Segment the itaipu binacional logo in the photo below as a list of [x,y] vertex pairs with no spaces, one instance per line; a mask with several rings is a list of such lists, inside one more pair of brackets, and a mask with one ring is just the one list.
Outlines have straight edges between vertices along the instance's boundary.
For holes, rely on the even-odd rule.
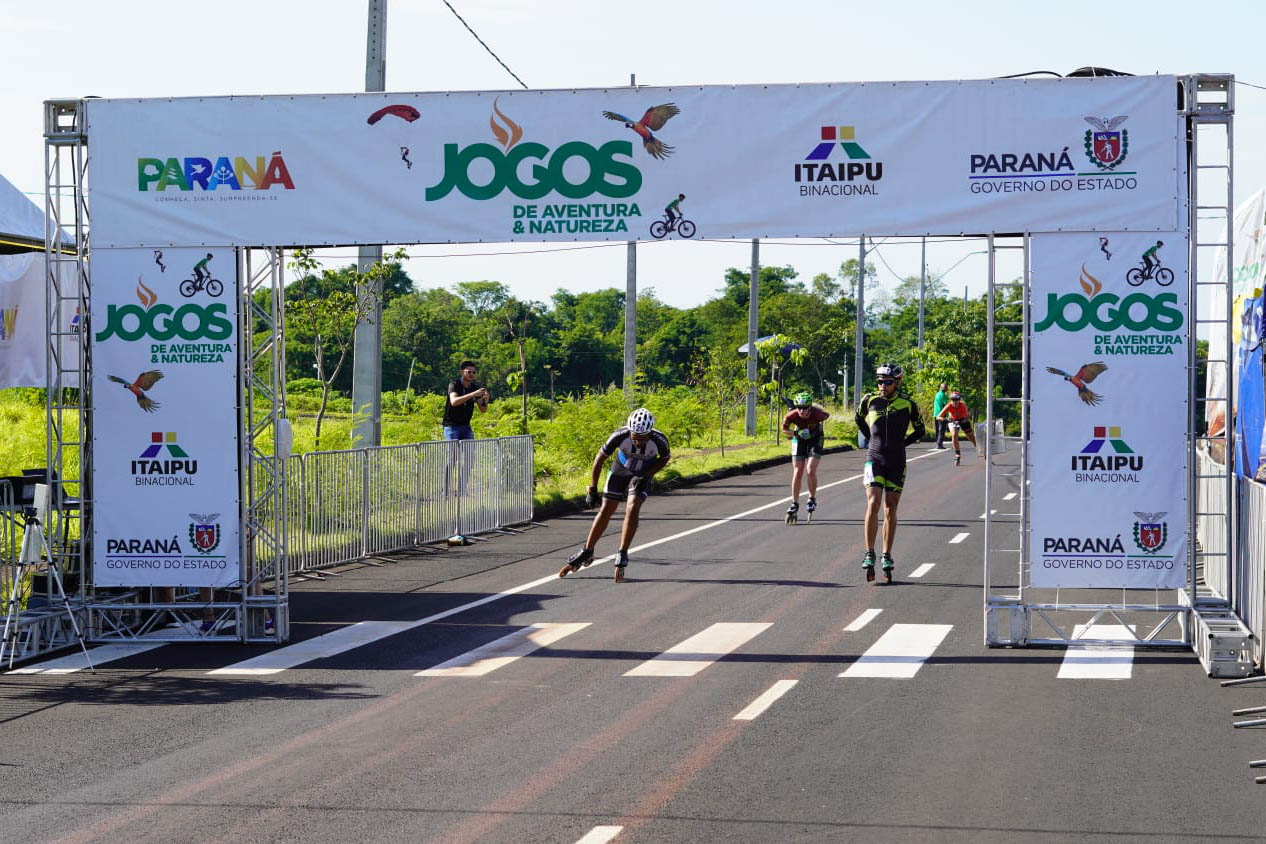
[[196,550],[204,554],[209,554],[218,547],[221,537],[221,529],[217,520],[220,514],[203,514],[189,513],[191,521],[188,532],[190,540]]
[[131,461],[130,469],[136,486],[191,486],[195,484],[194,476],[198,473],[198,462],[179,445],[177,432],[151,432],[149,446],[135,459]]
[[1095,425],[1092,430],[1092,438],[1078,453],[1071,456],[1070,467],[1077,483],[1139,483],[1144,464],[1144,457],[1133,450],[1122,438],[1120,426]]
[[1134,543],[1147,554],[1154,554],[1162,550],[1167,541],[1167,522],[1161,521],[1166,512],[1145,512],[1135,511],[1134,515],[1140,520],[1134,522],[1133,531]]
[[876,184],[883,178],[883,163],[872,159],[871,155],[856,141],[855,127],[850,125],[821,126],[819,141],[803,160],[794,165],[794,181],[798,185],[801,196],[831,196],[876,195]]

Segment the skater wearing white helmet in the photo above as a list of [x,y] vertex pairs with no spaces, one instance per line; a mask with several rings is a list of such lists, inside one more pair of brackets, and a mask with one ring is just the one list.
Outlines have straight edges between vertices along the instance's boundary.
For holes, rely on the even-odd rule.
[[558,577],[565,577],[592,562],[597,541],[602,535],[620,501],[625,500],[625,513],[620,538],[620,545],[615,561],[614,580],[622,583],[628,560],[628,551],[637,530],[641,506],[648,495],[652,477],[666,465],[670,456],[669,442],[663,433],[654,429],[654,418],[646,408],[638,408],[629,415],[625,426],[615,430],[597,452],[591,470],[591,481],[584,501],[587,507],[594,507],[599,502],[598,483],[603,466],[610,457],[616,457],[601,496],[601,506],[594,519],[584,545],[570,557],[558,573]]

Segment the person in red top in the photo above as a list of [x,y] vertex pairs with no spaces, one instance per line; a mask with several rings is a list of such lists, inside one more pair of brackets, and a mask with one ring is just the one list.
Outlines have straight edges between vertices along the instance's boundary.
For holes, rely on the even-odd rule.
[[793,409],[787,412],[782,423],[782,431],[792,438],[792,502],[787,511],[786,520],[788,524],[795,524],[797,517],[802,480],[807,471],[809,497],[807,503],[807,511],[811,517],[816,508],[817,468],[824,446],[823,422],[830,418],[830,414],[821,407],[813,403],[811,393],[801,392],[793,397]]
[[952,443],[955,454],[955,465],[959,465],[961,461],[961,453],[959,443],[959,435],[960,429],[973,445],[978,448],[970,418],[970,412],[959,392],[955,391],[949,394],[949,401],[936,418],[941,421],[947,421],[952,435]]

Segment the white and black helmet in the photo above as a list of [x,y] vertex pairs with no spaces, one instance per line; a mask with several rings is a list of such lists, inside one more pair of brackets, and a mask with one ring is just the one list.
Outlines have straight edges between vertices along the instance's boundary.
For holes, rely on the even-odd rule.
[[651,432],[654,427],[654,417],[646,408],[638,408],[631,413],[628,418],[626,424],[630,431],[635,434],[646,434]]
[[876,378],[892,378],[898,380],[902,379],[903,371],[901,367],[892,363],[880,364],[876,369]]

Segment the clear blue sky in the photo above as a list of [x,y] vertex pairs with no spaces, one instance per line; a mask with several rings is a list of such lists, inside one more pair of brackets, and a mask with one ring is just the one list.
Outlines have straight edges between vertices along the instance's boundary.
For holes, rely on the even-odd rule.
[[[1178,2],[1119,2],[1085,5],[987,2],[872,4],[810,1],[782,4],[744,0],[686,0],[668,5],[576,0],[449,0],[455,9],[514,73],[533,89],[627,85],[632,73],[644,85],[719,84],[986,78],[1035,71],[1067,72],[1089,64],[1138,74],[1232,72],[1242,84],[1236,85],[1236,202],[1266,184],[1266,89],[1266,56],[1260,42],[1266,27],[1266,3],[1228,2],[1206,8]],[[213,5],[151,0],[0,0],[0,108],[6,117],[0,137],[0,172],[24,191],[43,193],[42,101],[60,97],[127,97],[348,92],[364,90],[366,0],[223,0]],[[410,247],[409,273],[420,286],[446,286],[471,278],[505,281],[519,297],[544,300],[559,286],[578,291],[625,285],[625,245],[582,248],[513,245]],[[403,91],[502,89],[519,86],[440,0],[388,0],[387,90]],[[750,264],[750,245],[741,243],[648,244],[639,248],[639,283],[673,305],[692,306],[713,296],[727,267]],[[763,245],[762,263],[794,266],[806,281],[856,255],[856,248],[810,240]],[[982,292],[984,264],[979,242],[935,245],[928,250],[931,271],[946,271],[951,292]],[[919,273],[918,242],[883,244],[876,262],[882,282]]]

